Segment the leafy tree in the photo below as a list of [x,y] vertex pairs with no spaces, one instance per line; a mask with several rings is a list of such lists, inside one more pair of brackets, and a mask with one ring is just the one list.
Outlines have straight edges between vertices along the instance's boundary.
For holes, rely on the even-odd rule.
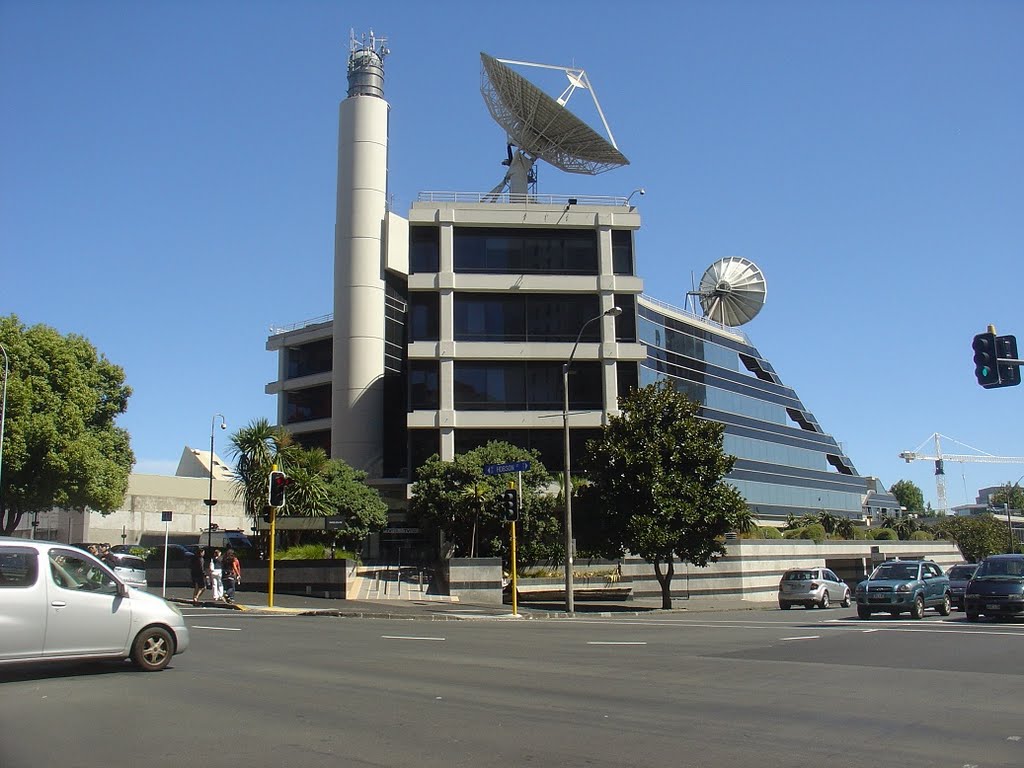
[[236,495],[241,497],[247,514],[254,519],[265,511],[269,474],[275,464],[293,480],[285,496],[285,505],[277,513],[289,516],[344,516],[347,522],[333,536],[344,547],[358,551],[369,534],[381,530],[387,524],[387,506],[377,491],[365,484],[366,473],[354,469],[344,462],[330,459],[321,448],[305,449],[296,443],[290,432],[282,427],[271,426],[266,419],[257,419],[231,437],[230,451],[236,462]]
[[895,531],[901,540],[909,540],[920,528],[916,518],[909,515],[903,515],[894,521],[890,527]]
[[936,533],[941,537],[955,542],[963,555],[969,562],[977,562],[991,554],[1004,552],[1007,545],[1008,539],[1006,523],[989,514],[966,516],[948,516],[940,520],[935,527]]
[[843,539],[850,540],[855,539],[856,535],[856,527],[851,519],[844,517],[838,519],[833,532]]
[[581,489],[583,516],[590,544],[606,557],[620,558],[628,551],[652,563],[662,592],[663,607],[671,608],[671,585],[676,557],[702,567],[725,552],[724,533],[737,530],[748,508],[741,494],[723,479],[732,468],[736,459],[722,451],[724,425],[699,418],[699,405],[664,381],[631,391],[621,402],[622,414],[611,418],[599,439],[590,441],[583,465],[592,481]]
[[552,479],[536,451],[528,451],[500,441],[492,441],[464,454],[459,454],[450,462],[441,461],[436,454],[418,469],[410,503],[410,511],[423,531],[440,533],[447,546],[444,556],[502,556],[506,569],[511,567],[507,523],[502,522],[499,498],[515,475],[485,475],[484,465],[529,461],[530,469],[524,472],[520,516],[517,526],[517,565],[523,567],[558,554],[563,550],[558,543],[561,527],[558,521],[555,499],[546,493]]
[[1024,509],[1024,489],[1019,484],[1007,482],[991,495],[990,502],[993,506],[1001,507],[1008,503],[1011,509],[1019,510]]
[[123,503],[134,458],[127,431],[115,425],[116,417],[125,412],[131,392],[122,368],[110,362],[85,338],[76,334],[63,335],[47,325],[24,326],[15,315],[0,318],[0,337],[9,361],[4,427],[0,498],[0,532],[11,534],[26,513],[38,513],[52,508],[89,509],[108,515]]
[[894,541],[899,540],[899,537],[895,530],[889,527],[883,527],[872,530],[872,538],[875,540]]
[[925,504],[922,491],[914,482],[907,480],[899,480],[890,487],[890,492],[907,511],[914,512],[923,512],[925,508]]
[[830,535],[836,532],[842,518],[823,509],[817,515],[817,524],[821,526],[826,534]]

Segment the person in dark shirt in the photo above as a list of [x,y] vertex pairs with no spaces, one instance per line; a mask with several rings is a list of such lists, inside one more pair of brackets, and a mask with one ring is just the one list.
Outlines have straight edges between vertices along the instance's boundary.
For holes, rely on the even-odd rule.
[[205,563],[202,550],[197,550],[190,560],[190,572],[193,589],[192,605],[197,605],[200,598],[206,587],[206,582]]

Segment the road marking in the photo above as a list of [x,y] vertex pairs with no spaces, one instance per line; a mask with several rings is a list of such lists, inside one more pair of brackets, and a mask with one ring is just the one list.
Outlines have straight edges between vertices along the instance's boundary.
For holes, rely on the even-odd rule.
[[812,636],[804,636],[786,637],[780,639],[784,641],[805,640],[816,639],[820,639],[820,635],[816,635]]
[[411,636],[397,636],[385,635],[380,637],[383,639],[404,640],[435,641],[444,641],[447,639],[443,637]]
[[198,625],[192,625],[192,629],[203,629],[215,631],[242,631],[242,628],[234,628],[218,627]]
[[587,645],[605,645],[616,646],[620,645],[624,646],[635,645],[646,645],[646,641],[588,641]]
[[1009,741],[1020,741],[1022,737],[1018,736],[1010,736],[1006,738]]

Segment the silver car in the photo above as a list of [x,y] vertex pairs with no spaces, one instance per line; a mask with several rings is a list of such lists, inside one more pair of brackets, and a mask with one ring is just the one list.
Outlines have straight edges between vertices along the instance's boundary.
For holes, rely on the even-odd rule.
[[0,537],[0,665],[55,660],[118,659],[131,658],[142,670],[155,671],[165,668],[173,655],[184,652],[189,646],[189,632],[177,607],[152,594],[128,586],[104,563],[85,551],[61,543]]
[[818,567],[788,569],[783,575],[779,585],[778,600],[780,609],[786,610],[795,605],[802,605],[808,608],[815,606],[827,609],[832,602],[838,602],[844,607],[851,606],[851,590],[831,569]]
[[146,571],[146,564],[143,558],[130,554],[109,552],[102,559],[126,585],[139,589],[146,590],[148,586]]

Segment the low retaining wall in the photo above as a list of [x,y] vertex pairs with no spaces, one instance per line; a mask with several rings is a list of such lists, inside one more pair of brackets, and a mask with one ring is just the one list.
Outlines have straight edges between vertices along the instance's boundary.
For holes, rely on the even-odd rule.
[[445,577],[450,595],[469,602],[495,604],[502,604],[502,558],[452,558],[444,563]]
[[[329,560],[275,560],[274,593],[312,596],[337,599],[355,598],[357,562],[345,559]],[[268,591],[269,564],[265,561],[251,561],[242,564],[242,582],[245,590]],[[167,568],[167,586],[191,586],[191,577],[188,568]],[[163,571],[162,567],[147,567],[147,579],[150,591],[157,591],[163,585]]]

